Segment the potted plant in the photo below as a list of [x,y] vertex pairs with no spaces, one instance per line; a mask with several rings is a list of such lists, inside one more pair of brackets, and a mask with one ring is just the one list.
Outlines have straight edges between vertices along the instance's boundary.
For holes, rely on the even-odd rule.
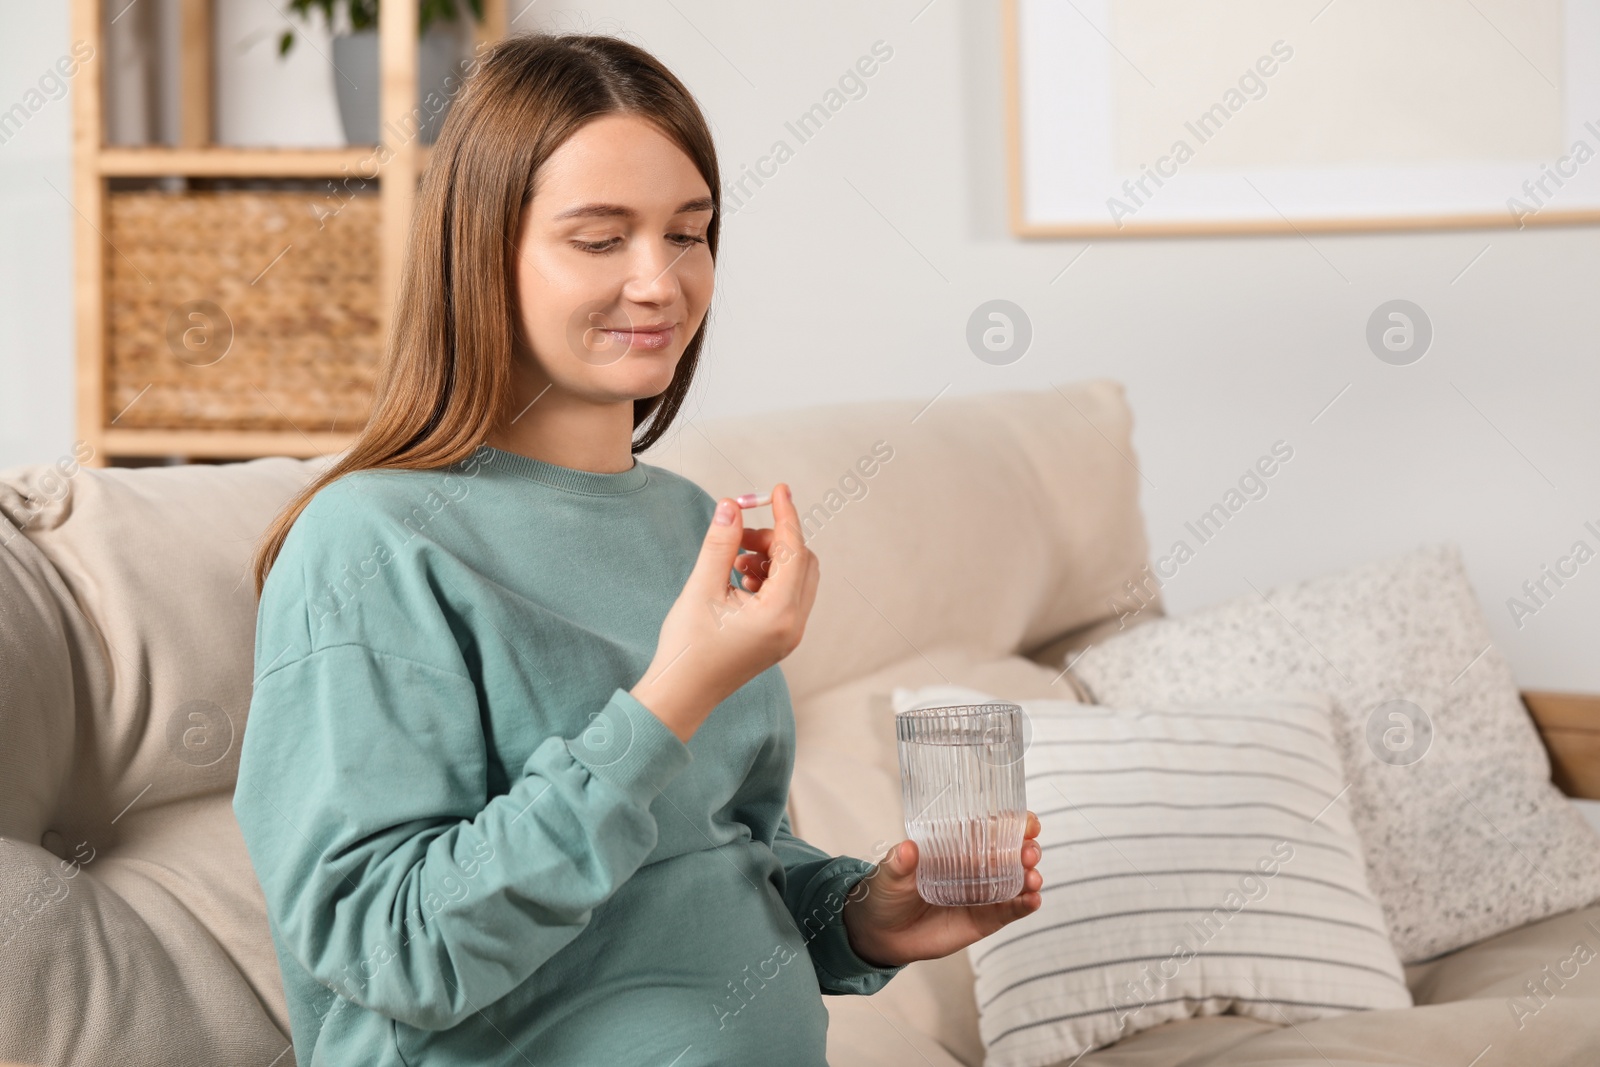
[[[379,0],[289,0],[288,9],[308,22],[314,9],[321,11],[332,34],[331,76],[334,82],[341,121],[348,144],[371,144],[379,141],[379,108],[380,86],[378,52]],[[423,144],[433,143],[451,95],[445,81],[452,75],[460,79],[461,43],[458,27],[460,4],[464,3],[478,23],[484,19],[483,0],[419,0],[418,95],[419,133]],[[284,31],[279,40],[279,56],[287,54],[294,45],[293,29]],[[344,20],[335,20],[339,11],[344,12]]]

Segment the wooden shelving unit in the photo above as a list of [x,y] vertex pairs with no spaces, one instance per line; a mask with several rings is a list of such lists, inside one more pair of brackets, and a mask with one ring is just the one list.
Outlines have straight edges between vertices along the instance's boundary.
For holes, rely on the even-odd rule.
[[[77,357],[77,435],[94,450],[88,465],[105,466],[120,457],[239,459],[270,455],[313,456],[338,451],[350,443],[355,426],[337,430],[299,425],[286,429],[226,429],[191,425],[149,426],[112,425],[118,417],[108,393],[108,357],[116,340],[109,335],[112,257],[128,258],[110,244],[112,183],[116,179],[330,179],[373,170],[377,145],[324,148],[227,147],[213,144],[213,0],[180,0],[179,74],[182,106],[177,146],[126,147],[105,145],[103,66],[107,56],[101,0],[71,0],[72,37],[92,44],[96,59],[82,66],[74,90],[74,178]],[[377,169],[376,251],[378,260],[375,315],[379,334],[387,328],[418,179],[428,164],[428,147],[413,137],[388,147],[388,160]],[[417,102],[417,0],[383,0],[379,32],[380,130],[403,129]],[[506,0],[484,0],[485,20],[473,29],[477,43],[501,38],[507,31]]]
[[[107,177],[180,175],[188,177],[338,177],[370,160],[377,148],[374,144],[338,148],[256,149],[215,146],[193,147],[105,147],[97,153],[99,173]],[[425,170],[429,145],[416,145],[413,149],[419,157],[418,172]]]

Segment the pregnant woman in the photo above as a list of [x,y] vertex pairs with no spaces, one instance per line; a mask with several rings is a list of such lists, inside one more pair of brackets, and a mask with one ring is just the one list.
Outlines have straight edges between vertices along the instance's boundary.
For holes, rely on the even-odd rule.
[[633,457],[666,434],[690,390],[712,294],[721,186],[710,131],[687,89],[646,51],[607,36],[509,37],[484,54],[450,110],[421,185],[372,416],[352,446],[306,486],[267,532],[255,563],[259,602],[255,681],[234,805],[265,899],[300,1065],[823,1065],[827,1017],[819,994],[873,994],[907,963],[954,952],[1039,907],[1037,820],[1029,813],[1023,892],[999,905],[933,908],[915,893],[916,845],[904,840],[878,863],[824,853],[794,836],[784,810],[795,750],[791,698],[777,664],[800,643],[820,575],[785,483],[772,487],[773,529],[747,529],[734,499],[715,500],[689,480]]

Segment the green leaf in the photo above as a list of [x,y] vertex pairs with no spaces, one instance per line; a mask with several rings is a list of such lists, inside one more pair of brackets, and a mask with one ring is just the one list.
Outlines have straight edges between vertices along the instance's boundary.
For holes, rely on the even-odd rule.
[[280,35],[278,53],[280,57],[285,55],[290,51],[294,39],[292,31],[285,31]]

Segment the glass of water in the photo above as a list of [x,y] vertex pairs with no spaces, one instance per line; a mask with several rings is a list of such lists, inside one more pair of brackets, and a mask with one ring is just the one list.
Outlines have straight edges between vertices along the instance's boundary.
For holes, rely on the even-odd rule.
[[935,905],[981,905],[1010,899],[1021,892],[1025,875],[1020,855],[1027,819],[1023,757],[1022,708],[1009,702],[916,708],[896,713],[896,729],[907,834],[918,846],[917,886],[920,897]]

